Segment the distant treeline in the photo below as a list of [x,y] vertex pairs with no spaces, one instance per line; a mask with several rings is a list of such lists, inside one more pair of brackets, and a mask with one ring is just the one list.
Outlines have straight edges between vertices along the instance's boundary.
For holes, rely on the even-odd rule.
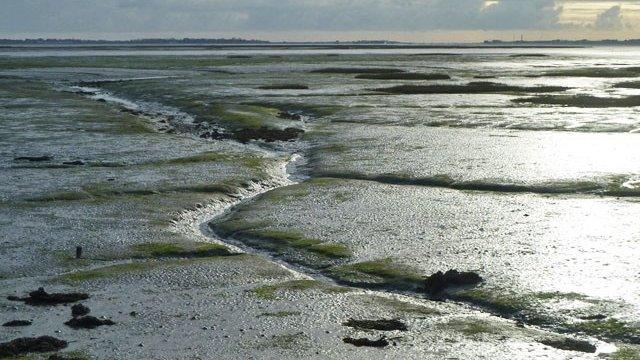
[[236,38],[222,38],[218,39],[198,38],[183,38],[179,39],[175,38],[162,39],[164,38],[150,39],[116,40],[96,40],[74,39],[48,39],[39,38],[35,39],[0,39],[0,44],[5,45],[104,45],[123,45],[130,44],[134,45],[181,44],[268,44],[271,42],[259,40]]
[[583,39],[581,40],[567,40],[557,39],[555,40],[524,41],[523,40],[515,41],[489,40],[485,40],[483,44],[490,45],[549,45],[574,46],[572,45],[581,46],[610,45],[627,45],[640,46],[640,39],[632,39],[620,40],[614,39],[592,40]]

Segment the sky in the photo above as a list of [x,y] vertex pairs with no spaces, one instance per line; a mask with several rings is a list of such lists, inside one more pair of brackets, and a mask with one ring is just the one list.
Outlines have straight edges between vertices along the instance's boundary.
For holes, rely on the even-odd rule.
[[512,40],[522,37],[526,40],[567,39],[640,38],[640,0],[0,0],[0,38],[55,38],[122,39],[160,37],[238,37],[280,41],[302,41],[379,39],[418,42],[475,42],[491,39]]

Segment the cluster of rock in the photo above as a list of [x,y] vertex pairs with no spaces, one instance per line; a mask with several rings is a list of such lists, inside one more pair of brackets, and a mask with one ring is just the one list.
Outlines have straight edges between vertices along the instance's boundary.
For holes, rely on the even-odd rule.
[[[42,336],[33,338],[20,338],[4,343],[0,343],[0,358],[18,356],[30,353],[40,353],[58,351],[67,347],[69,342],[48,336]],[[37,306],[52,306],[73,303],[88,299],[90,295],[83,293],[47,293],[43,287],[29,293],[27,297],[8,296],[7,299],[13,301],[21,301],[28,305]],[[108,325],[116,325],[111,319],[101,319],[88,315],[91,311],[90,308],[82,304],[76,304],[71,307],[72,318],[64,324],[74,329],[93,329],[99,326]],[[6,327],[23,326],[29,326],[33,322],[26,320],[14,320],[2,324]]]

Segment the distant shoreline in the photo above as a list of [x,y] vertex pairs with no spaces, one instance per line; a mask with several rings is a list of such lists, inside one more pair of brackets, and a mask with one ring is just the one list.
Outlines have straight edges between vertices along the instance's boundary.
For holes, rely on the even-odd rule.
[[7,45],[0,43],[0,50],[38,50],[47,49],[70,50],[112,50],[135,49],[156,50],[169,49],[213,50],[269,49],[276,50],[288,49],[309,50],[327,50],[382,49],[492,49],[506,49],[549,48],[553,49],[570,48],[583,48],[598,45],[560,45],[512,44],[496,45],[474,44],[429,45],[423,44],[354,44],[350,43],[338,44],[302,43],[279,43],[257,44],[147,44],[47,44]]
[[143,48],[147,49],[160,48],[193,48],[202,49],[257,48],[336,49],[463,49],[486,48],[574,48],[600,46],[640,46],[640,39],[630,39],[622,40],[612,39],[590,40],[569,40],[563,39],[532,41],[515,40],[517,41],[487,40],[480,43],[413,43],[383,40],[331,41],[303,42],[271,41],[237,38],[156,38],[121,40],[94,40],[69,38],[65,39],[0,39],[0,49],[15,48],[23,49],[36,48],[62,48],[79,49],[83,48],[100,49]]

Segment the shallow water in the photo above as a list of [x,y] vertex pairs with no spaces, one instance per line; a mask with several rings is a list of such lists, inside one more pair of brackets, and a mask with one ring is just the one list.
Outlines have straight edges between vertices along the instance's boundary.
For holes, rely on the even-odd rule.
[[[613,87],[640,76],[635,70],[624,70],[622,76],[601,77],[601,72],[615,72],[640,66],[640,48],[593,48],[585,49],[464,49],[302,50],[296,49],[190,50],[0,50],[0,209],[1,255],[0,275],[7,279],[68,271],[59,253],[81,242],[93,247],[101,261],[131,257],[131,245],[179,237],[166,226],[196,203],[237,203],[228,199],[257,184],[273,190],[242,202],[211,225],[224,223],[233,243],[313,276],[342,281],[327,267],[387,259],[425,275],[452,268],[477,271],[487,280],[481,286],[482,296],[460,300],[495,314],[491,301],[508,298],[519,313],[497,315],[535,323],[524,314],[536,313],[539,326],[579,334],[585,316],[600,315],[625,322],[627,334],[586,332],[600,339],[633,343],[640,332],[636,325],[640,318],[638,219],[640,200],[640,106],[591,107],[582,103],[566,106],[512,101],[538,95],[528,87],[563,86],[570,88],[550,95],[616,98],[640,95],[640,90]],[[524,91],[491,91],[481,94],[386,94],[371,90],[397,85],[464,85],[477,80],[528,88]],[[356,79],[354,74],[311,72],[321,68],[396,68],[411,72],[448,74],[451,80],[424,81]],[[203,139],[203,134],[217,132],[231,136],[245,130],[283,129],[294,127],[306,132],[294,142],[239,141]],[[347,248],[350,255],[327,259],[307,248],[274,238],[274,232]],[[302,84],[309,90],[259,90],[273,84]],[[259,240],[242,237],[248,223]],[[283,173],[282,166],[294,154],[300,158]],[[44,161],[17,160],[25,156],[50,156]],[[299,119],[282,119],[281,110],[300,115]],[[201,206],[196,221],[210,220]],[[546,54],[528,57],[514,54]],[[288,176],[298,184],[283,181]],[[249,58],[228,58],[240,54]]]

